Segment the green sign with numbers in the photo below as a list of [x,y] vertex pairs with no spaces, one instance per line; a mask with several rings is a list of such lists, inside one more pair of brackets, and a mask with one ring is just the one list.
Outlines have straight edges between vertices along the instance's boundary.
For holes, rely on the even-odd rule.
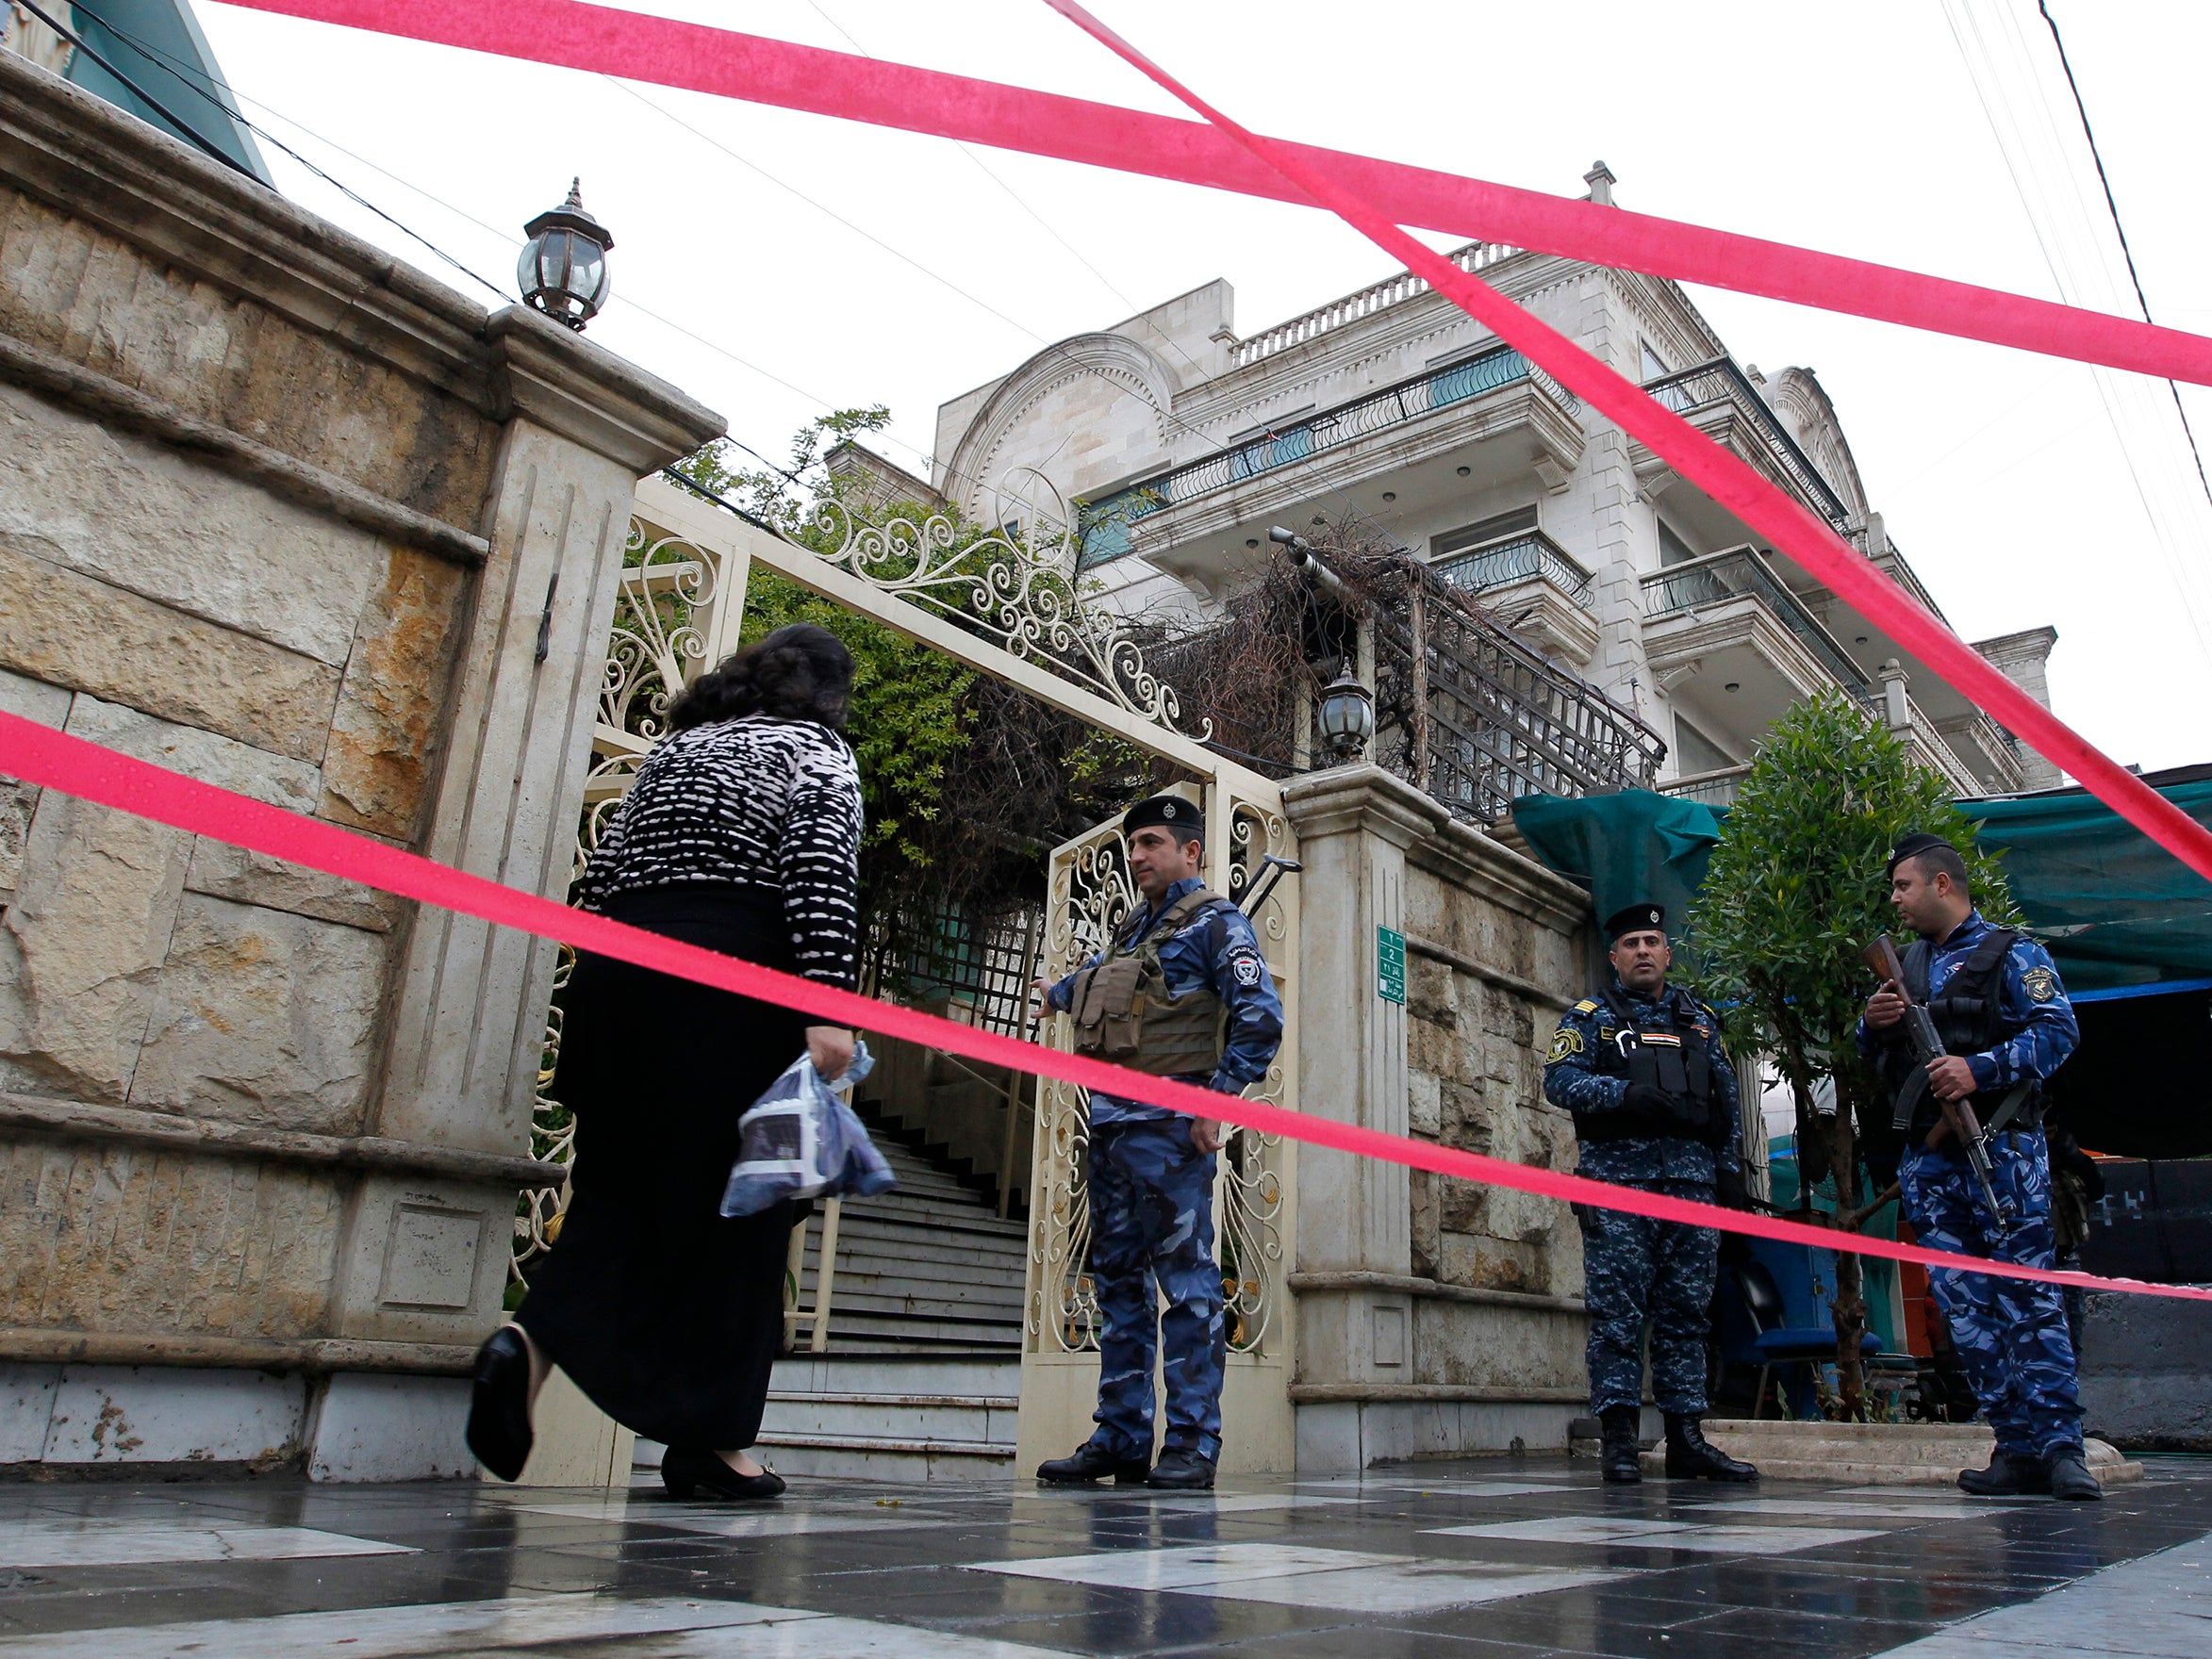
[[1385,927],[1378,927],[1377,933],[1378,992],[1384,1000],[1401,1006],[1406,1004],[1407,962],[1405,936],[1401,931]]

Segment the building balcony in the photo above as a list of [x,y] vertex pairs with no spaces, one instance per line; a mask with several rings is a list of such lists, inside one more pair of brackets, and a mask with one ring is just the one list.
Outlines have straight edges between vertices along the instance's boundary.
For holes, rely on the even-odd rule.
[[1537,645],[1546,654],[1585,665],[1595,651],[1599,636],[1594,612],[1593,576],[1541,531],[1526,532],[1437,560],[1431,567],[1443,580],[1477,597],[1481,605],[1511,631]]
[[1774,720],[1796,701],[1833,687],[1863,700],[1873,691],[1867,679],[1798,595],[1792,592],[1754,548],[1744,546],[1661,568],[1642,578],[1644,653],[1657,688],[1731,754],[1751,753]]
[[1576,398],[1511,348],[1498,348],[1375,392],[1081,504],[1081,565],[1091,568],[1132,551],[1147,555],[1163,568],[1218,576],[1222,563],[1241,552],[1250,526],[1287,517],[1303,504],[1336,498],[1364,483],[1511,435],[1522,440],[1510,458],[1510,469],[1530,468],[1561,487],[1580,459],[1585,441]]
[[1747,764],[1688,775],[1656,784],[1658,793],[1685,798],[1713,807],[1725,807],[1733,804],[1742,782],[1751,769]]
[[[1647,381],[1643,388],[1657,401],[1698,428],[1706,436],[1742,458],[1841,530],[1850,522],[1852,512],[1735,363],[1725,357]],[[1629,439],[1630,460],[1647,499],[1656,499],[1675,479],[1671,468],[1638,439]]]

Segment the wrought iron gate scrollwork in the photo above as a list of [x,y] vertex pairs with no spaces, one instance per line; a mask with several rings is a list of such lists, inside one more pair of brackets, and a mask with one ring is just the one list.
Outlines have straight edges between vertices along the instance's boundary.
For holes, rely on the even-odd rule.
[[[1097,1349],[1099,1315],[1088,1264],[1089,1092],[1047,1078],[1040,1087],[1035,1197],[1032,1210],[1031,1287],[1025,1336],[1033,1352],[1072,1353]],[[1288,1169],[1295,1153],[1280,1136],[1236,1128],[1225,1140],[1216,1188],[1217,1245],[1224,1289],[1227,1346],[1234,1353],[1258,1353],[1267,1346],[1286,1293]],[[1111,821],[1061,846],[1053,855],[1048,898],[1047,973],[1057,978],[1097,951],[1141,903],[1124,861],[1118,821]],[[1228,827],[1208,855],[1209,882],[1240,902],[1258,879],[1264,857],[1295,855],[1295,836],[1279,802],[1215,789],[1213,820]],[[1284,1046],[1252,1098],[1277,1105],[1294,1105],[1296,891],[1278,884],[1252,920],[1284,996],[1286,1022]],[[1065,1014],[1052,1021],[1052,1039],[1064,1047],[1072,1036]]]
[[[1238,1128],[1228,1138],[1223,1150],[1217,1213],[1228,1345],[1232,1352],[1257,1352],[1263,1347],[1283,1293],[1285,1186],[1282,1168],[1289,1154],[1280,1136]],[[1279,881],[1251,920],[1282,993],[1286,1017],[1284,1044],[1258,1090],[1247,1090],[1248,1097],[1278,1106],[1288,1104],[1286,1056],[1294,1053],[1295,985],[1287,982],[1296,940],[1295,892]],[[1241,903],[1258,879],[1265,856],[1292,857],[1296,842],[1282,811],[1251,799],[1231,798],[1227,814],[1227,893]]]
[[[635,517],[630,523],[596,711],[591,759],[570,858],[569,891],[572,894],[608,822],[652,748],[667,733],[669,706],[683,686],[712,662],[724,627],[734,638],[736,618],[720,608],[724,555],[679,537],[661,534]],[[569,1165],[574,1153],[574,1120],[551,1092],[559,1055],[563,1019],[561,995],[574,967],[574,952],[561,945],[532,1100],[532,1156],[540,1161]],[[555,1242],[570,1193],[566,1185],[523,1191],[519,1203],[509,1266],[510,1282],[521,1281],[530,1263]]]
[[[1048,1353],[1097,1349],[1099,1319],[1096,1290],[1088,1270],[1090,1229],[1088,1189],[1090,1137],[1087,1089],[1045,1077],[1038,1090],[1037,1172],[1032,1205],[1030,1299],[1025,1320],[1029,1342]],[[1118,822],[1108,822],[1055,851],[1048,882],[1045,956],[1048,980],[1062,977],[1104,945],[1140,902],[1124,859]],[[1069,1046],[1071,1032],[1064,1013],[1050,1022],[1056,1046]]]

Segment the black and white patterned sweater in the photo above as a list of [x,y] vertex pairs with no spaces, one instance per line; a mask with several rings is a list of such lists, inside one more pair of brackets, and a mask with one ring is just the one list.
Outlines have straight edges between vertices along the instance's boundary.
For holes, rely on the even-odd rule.
[[579,905],[597,912],[620,894],[692,881],[732,884],[781,902],[793,941],[799,973],[850,990],[857,984],[857,859],[864,812],[853,751],[821,724],[755,715],[676,731],[653,749],[601,837],[580,884]]

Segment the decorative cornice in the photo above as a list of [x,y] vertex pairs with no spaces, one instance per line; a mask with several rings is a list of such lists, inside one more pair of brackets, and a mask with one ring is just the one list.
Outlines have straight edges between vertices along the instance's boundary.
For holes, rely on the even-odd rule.
[[726,431],[723,419],[650,374],[535,313],[515,306],[487,318],[482,306],[250,178],[10,53],[0,53],[0,175],[18,189],[199,280],[457,398],[493,420],[518,410],[643,474]]
[[485,539],[374,492],[352,481],[190,414],[164,401],[1,333],[0,376],[109,425],[145,436],[303,505],[399,543],[414,546],[462,565],[479,566],[488,554]]
[[1405,939],[1409,953],[1432,960],[1536,1004],[1563,1011],[1574,1005],[1575,998],[1546,989],[1532,981],[1480,961],[1436,942],[1410,934]]
[[481,341],[484,308],[398,259],[183,142],[12,54],[0,53],[0,174],[26,192],[314,333],[335,337],[488,412],[489,391]]
[[61,1099],[0,1093],[0,1133],[45,1135],[56,1139],[124,1143],[206,1157],[250,1158],[376,1174],[440,1176],[462,1182],[523,1190],[559,1186],[568,1176],[566,1166],[520,1157],[366,1136],[338,1137]]
[[1411,853],[1408,862],[1478,896],[1500,905],[1560,932],[1571,931],[1588,920],[1590,899],[1584,889],[1474,826],[1447,817],[1438,832]]
[[502,420],[516,413],[625,467],[634,476],[649,475],[728,432],[725,419],[668,383],[535,311],[516,304],[490,315],[483,327],[493,354],[494,416]]
[[1461,1403],[1546,1405],[1581,1404],[1588,1400],[1587,1388],[1446,1384],[1348,1383],[1293,1383],[1287,1390],[1293,1404],[1373,1404]]
[[1280,785],[1285,813],[1302,840],[1365,830],[1400,848],[1411,847],[1451,820],[1443,807],[1407,781],[1373,763],[1360,763],[1299,776]]
[[1177,384],[1173,372],[1156,353],[1131,337],[1104,332],[1073,337],[1038,351],[998,384],[969,419],[945,462],[945,493],[967,509],[976,509],[982,489],[994,482],[991,471],[1005,438],[1037,399],[1050,390],[1095,372],[1112,378],[1116,370],[1126,376],[1131,392],[1152,405],[1156,439],[1164,465],[1168,454],[1166,424]]
[[32,1327],[0,1327],[0,1360],[27,1364],[149,1366],[238,1369],[323,1374],[343,1372],[465,1376],[474,1369],[475,1349],[468,1345],[322,1338],[283,1339],[168,1334],[96,1333]]
[[1428,1278],[1376,1272],[1355,1271],[1292,1273],[1286,1281],[1290,1289],[1300,1293],[1378,1292],[1509,1308],[1535,1313],[1582,1315],[1587,1311],[1584,1299],[1488,1288],[1458,1286]]

